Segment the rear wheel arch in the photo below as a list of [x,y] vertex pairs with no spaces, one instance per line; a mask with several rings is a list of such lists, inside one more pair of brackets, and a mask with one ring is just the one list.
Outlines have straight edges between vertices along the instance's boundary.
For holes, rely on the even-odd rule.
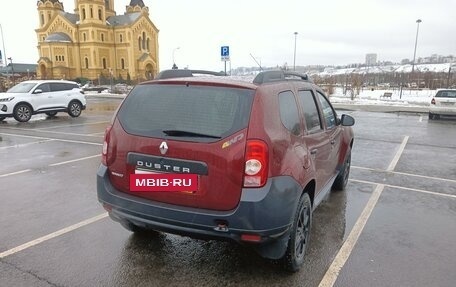
[[313,204],[313,199],[315,191],[315,181],[311,180],[304,189],[298,201],[297,207],[293,217],[292,223],[286,246],[286,250],[285,253],[281,259],[286,270],[293,272],[297,272],[304,264],[305,254],[309,244],[312,218]]
[[68,110],[68,114],[72,117],[79,117],[83,109],[83,106],[81,102],[77,99],[74,99],[69,102],[67,110]]
[[311,201],[312,206],[314,205],[314,201],[315,193],[316,183],[314,179],[311,180],[311,181],[307,183],[307,184],[303,190],[300,196],[301,198],[306,192],[309,196]]
[[69,104],[69,105],[74,102],[76,102],[80,104],[82,107],[83,105],[81,101],[77,99],[74,99],[70,101]]

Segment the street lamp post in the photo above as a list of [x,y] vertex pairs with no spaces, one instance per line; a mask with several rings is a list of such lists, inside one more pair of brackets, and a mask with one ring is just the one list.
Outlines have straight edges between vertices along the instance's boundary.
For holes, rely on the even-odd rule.
[[110,78],[110,92],[111,94],[114,93],[113,88],[113,69],[111,68],[109,68]]
[[8,59],[9,60],[11,65],[12,73],[13,87],[15,84],[14,69],[13,60],[10,56]]
[[5,61],[4,65],[6,68],[7,64],[6,61],[7,59],[5,47],[3,32],[2,26],[0,23],[0,29],[2,40],[3,49],[3,53]]
[[176,50],[180,49],[180,47],[177,47],[173,49],[172,58],[173,56],[173,64],[172,68],[175,69],[177,69],[178,68],[175,62],[175,54]]
[[412,65],[412,73],[413,75],[414,70],[416,54],[417,44],[419,29],[419,25],[422,21],[423,20],[420,19],[416,20],[417,26],[416,38],[415,42],[414,53]]
[[293,69],[295,72],[296,68],[296,48],[297,38],[298,32],[294,32],[295,39],[294,44],[294,52]]

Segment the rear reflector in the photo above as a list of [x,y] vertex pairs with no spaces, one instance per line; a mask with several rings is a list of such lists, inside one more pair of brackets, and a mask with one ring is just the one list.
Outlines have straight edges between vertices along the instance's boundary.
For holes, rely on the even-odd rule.
[[242,241],[251,242],[260,242],[261,238],[261,236],[260,235],[250,234],[243,234],[241,235],[241,239]]
[[112,206],[105,203],[103,203],[103,207],[107,212],[111,212],[112,210]]

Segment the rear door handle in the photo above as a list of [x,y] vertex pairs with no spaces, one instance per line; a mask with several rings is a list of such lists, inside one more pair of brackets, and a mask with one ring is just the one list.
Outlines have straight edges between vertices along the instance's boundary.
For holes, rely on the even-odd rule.
[[335,144],[335,140],[331,140],[330,142],[332,146],[333,145]]
[[313,155],[317,154],[318,149],[312,149],[310,152],[311,155]]

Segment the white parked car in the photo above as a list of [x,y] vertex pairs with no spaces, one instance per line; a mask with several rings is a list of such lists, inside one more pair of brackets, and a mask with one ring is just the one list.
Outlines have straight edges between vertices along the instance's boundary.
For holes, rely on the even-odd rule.
[[429,112],[429,119],[436,119],[440,118],[440,115],[456,115],[456,90],[452,89],[447,89],[443,90],[438,90],[436,94],[431,101]]
[[0,121],[8,117],[13,117],[20,122],[25,122],[29,121],[33,114],[44,113],[50,116],[54,116],[59,112],[66,112],[72,117],[78,117],[86,107],[86,100],[82,90],[76,82],[59,80],[35,80],[31,81],[25,81],[18,84],[10,89],[5,93],[0,93]]

